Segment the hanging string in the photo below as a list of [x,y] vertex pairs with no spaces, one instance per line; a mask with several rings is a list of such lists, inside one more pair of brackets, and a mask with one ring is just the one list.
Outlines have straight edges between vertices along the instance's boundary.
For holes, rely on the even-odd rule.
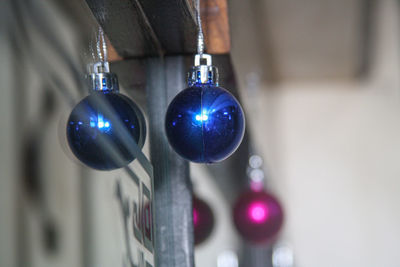
[[96,57],[94,51],[94,39],[96,38],[96,34],[93,30],[90,38],[89,49],[89,50],[92,57],[92,59],[95,63],[96,60]]
[[100,39],[101,31],[101,27],[99,27],[98,35],[97,33],[96,36],[96,43],[97,53],[99,60],[99,61],[103,61],[103,56],[101,50],[101,37]]
[[105,62],[108,61],[108,55],[107,46],[105,38],[105,35],[103,30],[101,26],[99,27],[99,31],[101,39],[103,51],[103,58]]
[[204,38],[202,26],[201,20],[200,7],[200,0],[196,0],[196,11],[197,15],[198,33],[197,52],[200,56],[201,55],[204,53]]
[[[105,34],[101,26],[99,26],[98,31],[95,33],[96,45],[98,60],[94,60],[99,62],[95,63],[93,67],[98,68],[95,66],[101,66],[101,71],[108,72],[109,72],[108,54],[107,45],[106,41]],[[94,53],[92,55],[94,59],[95,58]],[[92,44],[91,47],[92,49]],[[98,64],[101,63],[100,65]],[[94,70],[97,71],[99,70]]]

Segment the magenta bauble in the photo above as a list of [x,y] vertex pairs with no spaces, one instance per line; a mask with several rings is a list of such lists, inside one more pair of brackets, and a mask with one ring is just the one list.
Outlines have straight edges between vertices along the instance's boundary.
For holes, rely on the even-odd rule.
[[275,239],[281,228],[283,223],[283,210],[278,200],[270,194],[263,191],[247,191],[239,197],[235,204],[233,212],[234,214],[234,222],[238,231],[245,240],[255,243],[263,243],[272,241]]
[[194,235],[194,240],[196,245],[200,244],[208,238],[211,234],[214,227],[214,216],[212,211],[208,204],[202,200],[194,196],[193,199],[193,213]]

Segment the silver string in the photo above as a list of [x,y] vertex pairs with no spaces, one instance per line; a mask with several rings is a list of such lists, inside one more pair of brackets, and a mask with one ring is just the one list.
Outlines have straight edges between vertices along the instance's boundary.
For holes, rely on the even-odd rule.
[[96,58],[93,47],[93,42],[96,35],[96,34],[93,30],[90,38],[89,50],[91,55],[94,62],[96,61]]
[[105,39],[105,35],[103,30],[102,27],[99,27],[99,30],[102,44],[103,52],[103,57],[105,62],[108,61],[108,56],[107,45]]
[[200,56],[201,55],[204,53],[204,38],[202,26],[201,20],[200,7],[200,0],[196,0],[196,11],[197,15],[198,33],[197,52]]
[[101,31],[101,27],[99,27],[99,31],[97,35],[96,33],[96,44],[97,52],[99,60],[99,61],[103,61],[103,58],[101,50],[101,37],[100,39]]

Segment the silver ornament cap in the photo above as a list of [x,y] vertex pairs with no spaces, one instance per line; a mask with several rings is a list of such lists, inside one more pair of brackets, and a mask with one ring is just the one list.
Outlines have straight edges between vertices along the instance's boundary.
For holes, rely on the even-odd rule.
[[109,63],[107,62],[98,62],[93,64],[93,66],[89,72],[87,76],[88,81],[90,90],[99,91],[109,91],[118,92],[119,88],[118,79],[115,73],[111,73],[109,70]]
[[192,86],[196,84],[213,84],[217,86],[218,86],[218,69],[214,66],[212,66],[212,59],[211,55],[207,54],[196,54],[195,57],[194,65],[191,69],[188,74],[188,86]]

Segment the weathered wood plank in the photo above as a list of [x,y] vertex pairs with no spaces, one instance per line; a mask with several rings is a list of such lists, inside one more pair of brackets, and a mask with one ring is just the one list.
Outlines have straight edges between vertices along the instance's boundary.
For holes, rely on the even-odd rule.
[[[197,28],[195,16],[196,14],[192,1],[184,0],[152,1],[137,0],[133,1],[111,0],[100,1],[90,0],[86,0],[95,17],[102,26],[108,37],[109,57],[110,61],[122,60],[124,58],[155,56],[162,54],[168,55],[185,54],[195,53],[196,48]],[[207,53],[216,54],[222,54],[229,53],[230,49],[230,40],[228,19],[227,0],[203,0],[201,3],[201,10]]]
[[192,188],[189,173],[189,166],[188,162],[177,155],[168,144],[164,128],[164,115],[171,99],[185,86],[184,81],[184,60],[182,56],[174,56],[163,59],[151,58],[146,60],[147,79],[148,108],[150,131],[150,141],[151,159],[154,166],[154,197],[153,206],[154,210],[155,248],[155,258],[156,266],[161,267],[194,267],[193,223],[192,206]]
[[196,47],[197,27],[195,21],[195,13],[192,7],[187,0],[162,0],[156,1],[138,0],[142,6],[144,12],[147,16],[149,21],[153,28],[156,35],[165,51],[166,54],[178,54],[193,53]]
[[157,55],[162,53],[163,49],[148,21],[146,16],[140,4],[137,0],[130,1],[120,0],[106,0],[102,1],[90,0],[86,0],[89,7],[99,23],[103,28],[113,46],[120,56],[124,58]]
[[227,0],[201,0],[201,10],[202,24],[205,38],[206,48],[207,53],[212,54],[222,54],[229,53],[231,48],[230,43],[230,36],[228,16]]

